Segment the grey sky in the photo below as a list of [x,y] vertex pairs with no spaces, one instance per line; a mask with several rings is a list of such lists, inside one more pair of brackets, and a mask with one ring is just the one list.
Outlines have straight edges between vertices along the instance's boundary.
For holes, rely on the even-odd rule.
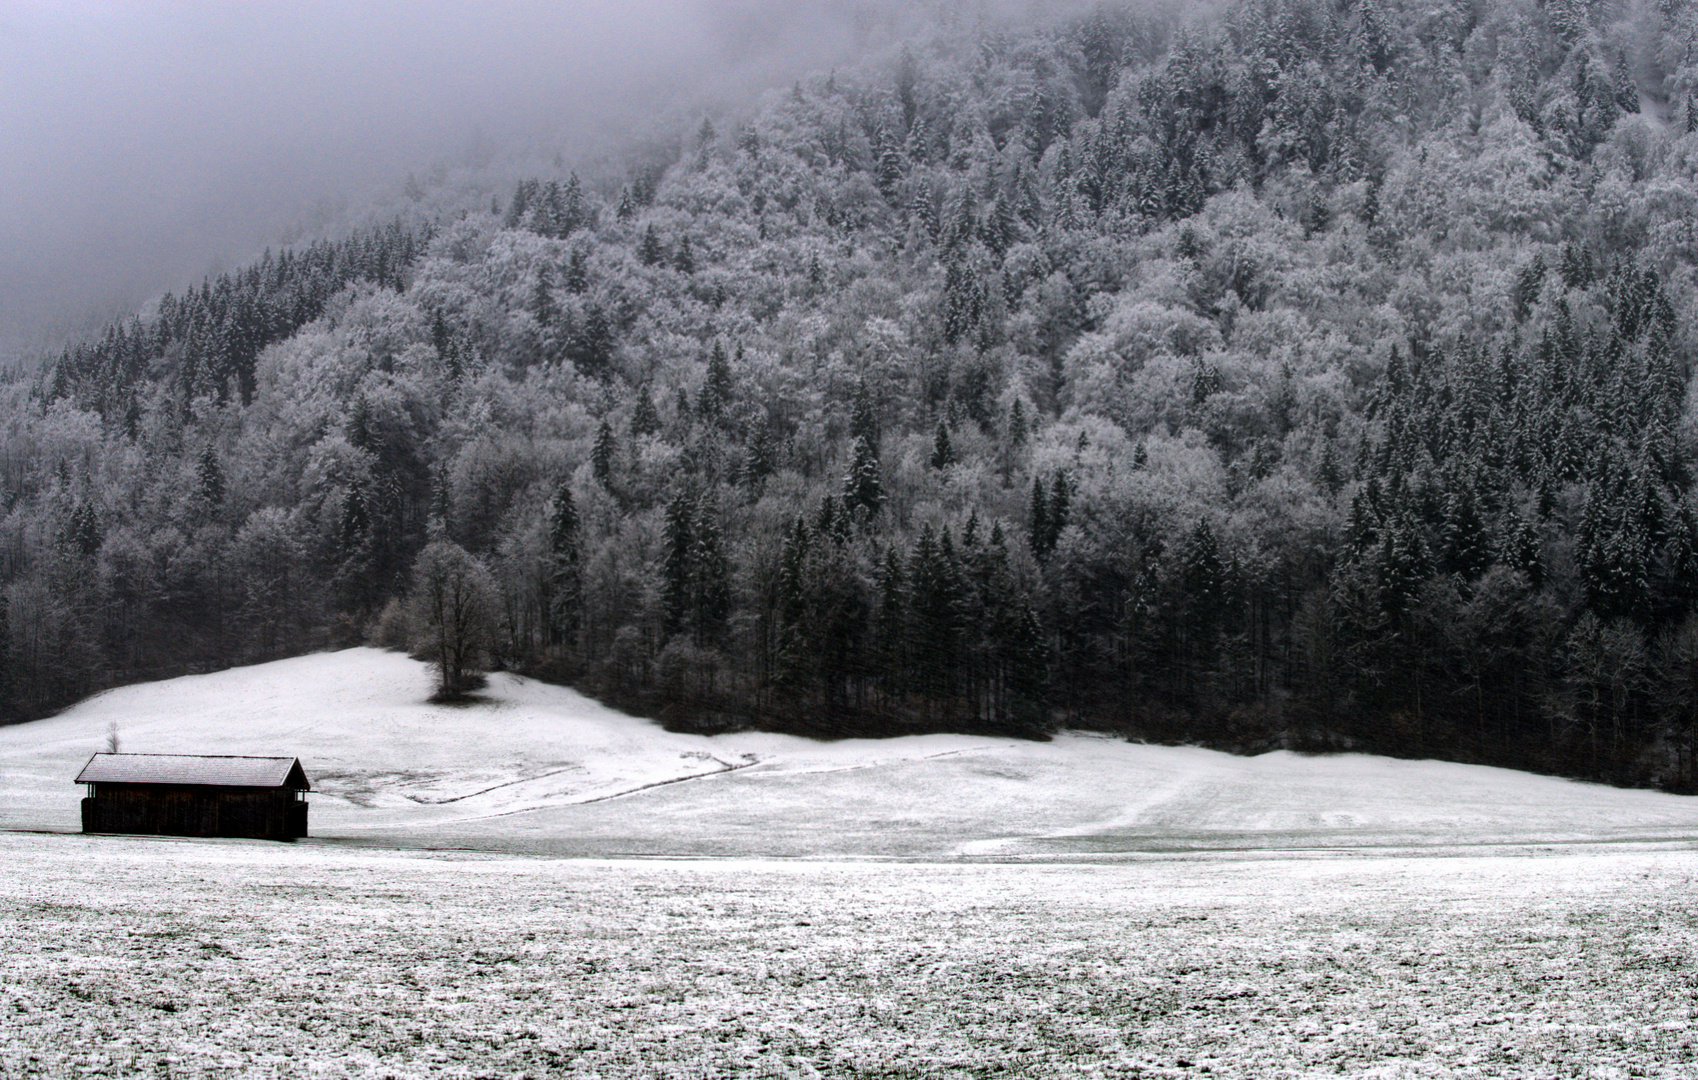
[[478,133],[497,142],[564,141],[583,123],[639,108],[670,88],[693,91],[734,67],[771,81],[832,58],[849,46],[858,0],[517,0],[381,0],[337,3],[320,0],[135,0],[99,2],[0,0],[0,358],[194,281],[221,260],[242,260],[304,218],[325,198],[353,199],[461,152]]

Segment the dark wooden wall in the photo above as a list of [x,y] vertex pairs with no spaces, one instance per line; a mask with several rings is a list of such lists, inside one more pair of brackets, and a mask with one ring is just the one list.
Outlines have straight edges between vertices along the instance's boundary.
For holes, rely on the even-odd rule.
[[82,800],[83,831],[89,833],[127,833],[159,835],[288,839],[307,836],[307,803],[296,800],[295,793],[286,789],[250,789],[98,784],[94,795]]

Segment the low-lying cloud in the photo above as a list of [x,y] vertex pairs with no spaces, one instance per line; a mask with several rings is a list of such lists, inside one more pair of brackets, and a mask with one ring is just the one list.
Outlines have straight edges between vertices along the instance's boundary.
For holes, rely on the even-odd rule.
[[563,144],[664,101],[725,84],[733,75],[776,82],[843,56],[889,29],[890,9],[849,1],[582,0],[493,3],[464,0],[386,0],[357,4],[294,0],[59,3],[0,0],[0,271],[0,357],[41,348],[274,242],[326,200],[362,200],[371,190],[465,151],[467,145],[546,141]]

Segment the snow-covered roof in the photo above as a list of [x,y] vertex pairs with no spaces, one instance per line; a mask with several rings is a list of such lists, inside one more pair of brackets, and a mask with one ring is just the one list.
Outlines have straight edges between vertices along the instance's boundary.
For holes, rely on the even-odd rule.
[[76,778],[75,783],[114,783],[279,788],[312,790],[298,759],[291,757],[272,757],[96,753]]

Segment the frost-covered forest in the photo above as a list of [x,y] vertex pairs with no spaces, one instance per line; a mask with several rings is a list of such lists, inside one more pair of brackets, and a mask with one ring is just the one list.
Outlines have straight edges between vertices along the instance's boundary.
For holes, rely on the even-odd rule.
[[1065,725],[1248,750],[1284,745],[1456,758],[1689,790],[1698,782],[1698,421],[1688,402],[1698,322],[1698,10],[1677,0],[1244,0],[1203,19],[1138,5],[1019,25],[944,16],[904,45],[631,145],[625,158],[502,185],[432,175],[411,182],[395,225],[281,254],[174,295],[3,391],[5,709],[33,717],[103,686],[366,641],[424,649],[459,686],[486,663],[550,677],[695,731],[754,725],[826,736],[949,729],[1039,735]]

